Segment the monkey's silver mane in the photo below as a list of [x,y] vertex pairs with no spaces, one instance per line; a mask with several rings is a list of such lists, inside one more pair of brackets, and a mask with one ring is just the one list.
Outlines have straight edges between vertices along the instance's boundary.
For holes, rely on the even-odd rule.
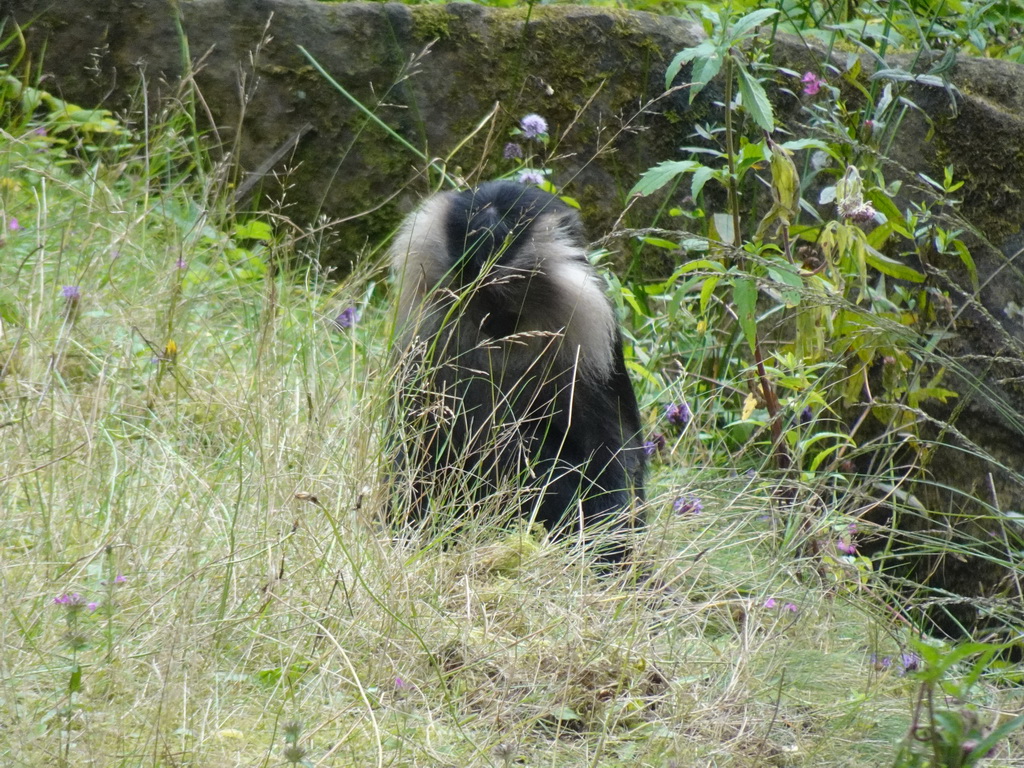
[[[558,334],[561,338],[555,353],[559,368],[576,367],[582,376],[600,378],[611,375],[616,322],[599,277],[588,261],[584,250],[565,226],[563,213],[543,211],[531,222],[526,235],[509,260],[493,259],[472,286],[461,286],[454,271],[455,259],[463,245],[450,242],[446,226],[458,193],[450,192],[432,196],[407,218],[395,238],[390,252],[393,272],[399,285],[398,316],[399,339],[407,347],[416,336],[430,337],[438,333],[451,316],[453,303],[461,303],[461,316],[484,318],[496,312],[514,312],[518,318],[514,334]],[[489,335],[482,329],[472,343],[479,343]]]

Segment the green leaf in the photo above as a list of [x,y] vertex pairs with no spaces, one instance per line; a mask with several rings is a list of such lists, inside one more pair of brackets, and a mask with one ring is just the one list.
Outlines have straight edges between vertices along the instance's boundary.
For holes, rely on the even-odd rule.
[[772,107],[766,93],[758,80],[754,77],[741,65],[737,61],[736,66],[740,91],[744,106],[757,125],[769,134],[774,131],[774,117]]
[[725,269],[720,262],[704,259],[695,259],[679,267],[674,274],[674,277],[682,276],[684,274],[698,270],[705,270],[722,273]]
[[68,692],[70,696],[78,692],[82,687],[82,668],[80,664],[74,663],[72,666],[71,673],[68,684]]
[[805,149],[815,149],[823,151],[833,157],[838,159],[838,155],[834,148],[826,142],[815,139],[800,139],[782,142],[781,146],[792,151],[797,151]]
[[723,62],[723,58],[717,54],[712,56],[699,58],[694,63],[691,74],[692,80],[689,95],[689,101],[692,103],[701,90],[718,74],[721,69]]
[[732,26],[730,31],[733,41],[736,41],[750,30],[763,23],[774,15],[778,13],[778,9],[759,9],[747,14],[736,21]]
[[975,761],[983,758],[1001,741],[1024,724],[1024,713],[1009,721],[1004,723],[983,738],[967,757],[967,761],[964,765],[973,765]]
[[736,278],[733,284],[733,301],[739,323],[753,354],[755,346],[757,328],[756,319],[756,305],[758,294],[756,282],[753,277],[743,276]]
[[272,240],[273,235],[273,231],[271,227],[268,223],[257,219],[253,219],[238,225],[233,234],[240,239],[249,239],[267,242]]
[[780,286],[780,292],[787,306],[791,308],[796,306],[800,303],[803,284],[803,279],[792,265],[775,264],[767,267],[768,273],[772,280]]
[[645,237],[641,239],[643,243],[656,247],[668,250],[675,250],[679,247],[677,243],[664,239],[652,237]]
[[907,227],[905,221],[905,216],[886,193],[882,189],[874,188],[866,191],[864,195],[876,210],[884,214],[893,231],[908,239],[913,239],[913,235]]
[[720,277],[716,275],[707,278],[702,285],[700,293],[700,310],[702,314],[706,313],[707,307],[712,295],[720,280]]
[[695,171],[693,177],[691,184],[691,196],[696,200],[708,180],[715,177],[716,169],[703,165]]
[[677,54],[670,63],[666,71],[665,89],[671,88],[675,79],[683,65],[700,56],[705,57],[715,55],[715,49],[713,44],[709,40],[705,40],[696,46],[685,49]]
[[979,284],[976,266],[971,253],[965,243],[958,239],[954,239],[952,243],[966,269],[967,269],[972,283],[973,288],[975,291],[979,290]]
[[886,257],[878,251],[865,244],[864,255],[867,264],[878,271],[891,277],[916,283],[920,283],[925,280],[925,276],[916,270],[902,263]]
[[703,166],[698,162],[686,160],[687,161],[665,161],[650,169],[642,175],[640,179],[630,191],[629,197],[637,195],[646,196],[662,188],[681,174],[692,172]]

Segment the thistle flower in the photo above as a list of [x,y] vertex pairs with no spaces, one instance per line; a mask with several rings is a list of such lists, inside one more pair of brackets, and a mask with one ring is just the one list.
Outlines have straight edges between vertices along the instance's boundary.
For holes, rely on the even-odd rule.
[[531,113],[523,117],[520,122],[520,127],[525,138],[530,139],[538,138],[543,136],[547,133],[548,127],[546,120],[539,115]]
[[510,142],[505,145],[503,152],[503,156],[505,160],[520,159],[524,156],[522,147],[518,144],[513,142]]

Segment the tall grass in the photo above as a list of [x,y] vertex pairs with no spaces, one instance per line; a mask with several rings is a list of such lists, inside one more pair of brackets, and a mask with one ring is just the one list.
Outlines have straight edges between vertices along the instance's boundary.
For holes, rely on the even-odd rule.
[[[910,724],[914,695],[909,628],[855,565],[811,551],[821,507],[780,498],[769,479],[705,467],[697,434],[715,417],[698,410],[685,434],[665,448],[636,552],[644,567],[603,576],[579,549],[496,523],[501,509],[466,520],[458,537],[399,535],[384,522],[388,400],[393,396],[388,314],[373,263],[338,284],[317,267],[319,237],[272,211],[234,215],[222,169],[196,153],[190,123],[172,111],[141,135],[107,149],[58,140],[51,126],[11,122],[0,149],[0,190],[5,229],[0,257],[0,695],[0,752],[4,764],[29,766],[438,765],[660,766],[715,765],[859,766],[889,763]],[[978,703],[992,721],[1013,707],[1013,693],[985,686]],[[1005,761],[1021,760],[1012,745]]]

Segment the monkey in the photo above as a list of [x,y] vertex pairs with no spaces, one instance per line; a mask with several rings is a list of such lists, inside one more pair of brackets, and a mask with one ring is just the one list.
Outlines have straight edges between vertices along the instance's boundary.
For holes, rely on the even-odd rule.
[[547,191],[510,181],[490,181],[470,190],[441,192],[426,199],[400,226],[389,253],[397,291],[396,348],[403,359],[396,398],[405,430],[397,464],[409,476],[408,519],[423,520],[429,499],[456,473],[466,482],[458,494],[472,504],[509,485],[530,491],[516,494],[520,516],[540,523],[555,536],[573,532],[602,562],[621,562],[631,550],[606,533],[588,534],[596,525],[606,531],[633,530],[642,522],[635,511],[644,499],[645,460],[638,403],[625,366],[621,332],[599,275],[588,259],[581,218],[575,209]]

